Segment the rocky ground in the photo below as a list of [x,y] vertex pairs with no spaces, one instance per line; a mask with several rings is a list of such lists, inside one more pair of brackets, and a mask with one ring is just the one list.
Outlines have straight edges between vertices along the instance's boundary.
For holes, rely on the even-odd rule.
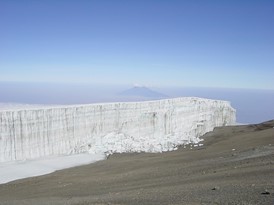
[[133,154],[116,154],[103,161],[88,165],[59,171],[48,175],[20,180],[0,185],[0,204],[57,204],[68,204],[83,205],[92,204],[96,205],[141,204],[243,204],[274,204],[274,120],[256,125],[233,126],[217,128],[203,137],[205,141],[202,147],[187,146],[176,151],[159,154],[149,154],[145,153]]

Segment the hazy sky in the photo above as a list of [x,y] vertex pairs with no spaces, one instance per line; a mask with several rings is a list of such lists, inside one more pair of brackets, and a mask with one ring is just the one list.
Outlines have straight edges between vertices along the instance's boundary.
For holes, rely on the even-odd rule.
[[274,0],[252,0],[164,0],[73,0],[34,1],[20,0],[0,0],[0,81],[57,82],[82,82],[112,84],[130,84],[137,83],[152,86],[185,86],[259,88],[274,89],[273,77],[274,73]]

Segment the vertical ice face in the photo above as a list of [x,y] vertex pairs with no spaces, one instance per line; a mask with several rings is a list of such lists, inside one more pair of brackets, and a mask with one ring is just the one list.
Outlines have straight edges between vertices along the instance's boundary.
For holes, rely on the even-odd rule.
[[218,126],[227,125],[235,123],[235,110],[230,106],[230,102],[197,98],[177,98],[154,101],[113,103],[84,105],[66,106],[51,108],[11,110],[0,111],[0,162],[38,158],[44,156],[88,152],[92,153],[137,152],[143,151],[148,152],[159,152],[177,149],[177,145],[185,144],[193,142],[198,142],[200,136]]

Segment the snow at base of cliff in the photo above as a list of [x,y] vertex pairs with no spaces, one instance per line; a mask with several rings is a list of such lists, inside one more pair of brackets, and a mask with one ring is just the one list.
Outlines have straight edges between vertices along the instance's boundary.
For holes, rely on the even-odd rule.
[[71,155],[61,156],[53,156],[31,160],[18,161],[6,162],[0,163],[0,184],[8,183],[8,182],[20,179],[43,175],[51,173],[60,170],[73,167],[89,164],[101,160],[105,159],[105,154],[88,154],[84,153],[82,154]]
[[190,97],[186,98],[180,98],[141,102],[129,102],[79,105],[18,109],[13,110],[11,109],[0,111],[0,162],[5,162],[17,160],[33,159],[47,156],[58,155],[84,153],[104,153],[108,154],[126,152],[159,152],[175,150],[179,144],[197,143],[201,140],[199,137],[218,126],[235,124],[235,110],[231,107],[230,102]]

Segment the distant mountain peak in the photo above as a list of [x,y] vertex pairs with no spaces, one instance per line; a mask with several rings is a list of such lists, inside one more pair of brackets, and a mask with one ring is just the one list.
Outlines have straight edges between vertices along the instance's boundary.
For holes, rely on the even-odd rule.
[[132,86],[138,88],[147,87],[147,86],[136,83]]
[[159,92],[151,90],[151,89],[142,85],[133,84],[135,85],[131,88],[120,93],[120,95],[130,97],[143,97],[151,99],[167,98],[168,96]]

